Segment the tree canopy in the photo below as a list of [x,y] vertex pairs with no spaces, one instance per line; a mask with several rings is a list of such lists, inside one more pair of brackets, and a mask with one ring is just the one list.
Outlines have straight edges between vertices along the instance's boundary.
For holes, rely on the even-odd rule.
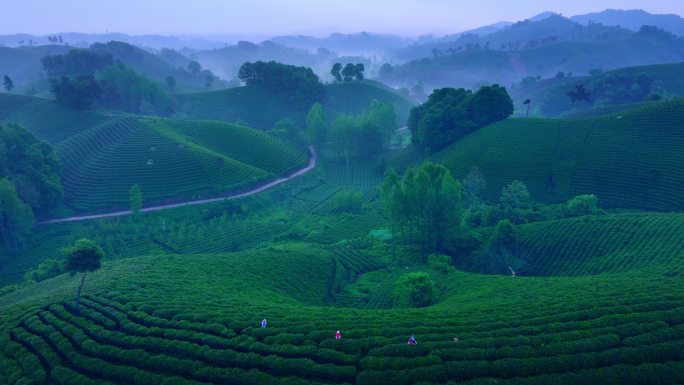
[[2,237],[2,241],[6,249],[11,252],[18,251],[31,233],[34,223],[33,213],[30,206],[21,201],[18,196],[13,183],[9,180],[5,178],[0,179],[0,234]]
[[63,189],[59,175],[60,168],[58,160],[52,149],[47,143],[39,141],[28,131],[17,125],[8,124],[0,127],[0,177],[11,180],[16,189],[19,198],[37,212],[54,207],[59,203],[63,195]]
[[461,230],[463,219],[463,210],[461,202],[461,184],[453,178],[449,170],[438,164],[427,162],[416,168],[409,168],[401,178],[393,171],[388,174],[383,183],[382,188],[383,201],[390,220],[406,242],[416,244],[421,248],[424,257],[432,253],[446,252],[450,243]]
[[113,55],[106,53],[102,54],[89,49],[71,49],[68,53],[61,55],[48,55],[42,58],[41,61],[43,68],[49,76],[63,76],[68,75],[72,76],[79,75],[91,75],[103,68],[114,63]]
[[483,87],[475,93],[464,89],[444,88],[434,90],[425,103],[412,109],[408,121],[408,126],[412,133],[412,140],[413,144],[422,148],[428,153],[433,153],[445,147],[466,135],[492,123],[508,118],[514,111],[513,103],[505,88],[497,85]]
[[322,101],[326,95],[325,88],[311,68],[284,64],[273,61],[265,62],[261,61],[244,63],[240,68],[238,74],[238,78],[248,86],[252,86],[257,85],[262,86],[274,93],[282,96],[284,99],[293,103],[298,107],[305,108],[314,103]]

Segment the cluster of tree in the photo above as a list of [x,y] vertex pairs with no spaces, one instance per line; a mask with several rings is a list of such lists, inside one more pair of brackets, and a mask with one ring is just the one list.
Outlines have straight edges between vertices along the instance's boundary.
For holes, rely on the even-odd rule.
[[37,213],[52,208],[59,204],[63,194],[63,190],[59,175],[60,166],[57,158],[52,149],[47,143],[39,141],[28,131],[17,125],[9,124],[0,127],[0,177],[10,179],[15,186],[20,199],[30,205]]
[[[515,226],[523,223],[598,214],[602,212],[598,207],[598,198],[593,195],[581,195],[568,200],[565,204],[549,205],[534,203],[525,184],[520,181],[513,181],[502,189],[499,202],[487,203],[479,196],[487,184],[478,169],[474,168],[462,182],[456,181],[445,167],[427,162],[416,168],[411,168],[401,177],[394,171],[389,172],[382,185],[381,191],[384,208],[391,225],[393,250],[396,246],[397,238],[401,239],[401,244],[418,248],[422,263],[426,263],[428,255],[436,253],[449,255],[454,263],[469,268],[488,273],[507,273],[510,266],[517,266],[521,264],[516,244]],[[472,229],[483,226],[487,227],[496,226],[496,230],[484,240]]]
[[301,67],[279,63],[274,61],[266,62],[258,61],[253,63],[249,62],[244,63],[239,69],[238,78],[248,86],[262,86],[274,93],[280,95],[286,100],[302,108],[310,106],[314,103],[322,101],[326,95],[325,88],[313,70],[307,67]]
[[661,97],[659,86],[650,75],[644,72],[638,73],[630,73],[626,72],[617,74],[611,73],[607,74],[589,82],[587,91],[590,95],[591,102],[596,105],[608,105],[639,102],[649,100],[659,100]]
[[403,275],[396,280],[392,294],[393,300],[394,307],[406,308],[415,307],[423,307],[431,305],[434,301],[435,297],[435,292],[434,283],[430,278],[429,274],[425,272],[417,272]]
[[87,49],[73,49],[65,54],[55,55],[47,55],[41,59],[42,67],[49,76],[66,76],[91,75],[101,69],[114,63],[114,59],[112,55],[107,53],[100,53]]
[[[204,85],[206,89],[211,89],[219,78],[213,74],[210,70],[203,69],[200,63],[196,61],[190,61],[187,66],[187,71],[192,75],[196,77],[204,77]],[[175,85],[175,79],[170,76],[166,78],[166,83],[172,92]]]
[[167,95],[153,82],[117,61],[92,74],[80,75],[72,77],[67,76],[51,79],[51,90],[55,97],[57,102],[69,108],[80,109],[86,109],[97,106],[134,113],[157,114],[169,115],[173,113],[172,103]]
[[427,162],[416,168],[409,168],[401,178],[394,170],[386,176],[381,189],[385,210],[392,226],[392,233],[401,235],[404,244],[418,245],[421,251],[422,262],[426,262],[428,255],[434,253],[448,253],[452,244],[462,231],[463,213],[461,194],[461,184],[455,180],[448,169],[438,164]]
[[34,211],[40,213],[55,206],[61,201],[63,190],[59,175],[59,164],[57,158],[48,144],[38,141],[27,131],[16,125],[0,126],[0,223],[0,231],[5,248],[11,252],[16,251],[23,246],[33,227],[34,221]]
[[408,126],[412,133],[412,143],[427,153],[433,153],[445,147],[466,135],[492,123],[508,118],[514,111],[513,103],[505,88],[497,85],[483,87],[475,93],[464,89],[444,88],[434,90],[425,103],[412,109],[408,121]]
[[396,114],[394,108],[391,104],[373,100],[369,110],[355,117],[345,114],[339,115],[332,123],[328,137],[332,140],[335,149],[339,158],[349,162],[352,158],[370,160],[374,159],[381,153],[383,146],[388,143],[391,135],[398,127]]
[[165,92],[155,83],[144,76],[138,74],[130,68],[118,62],[97,71],[95,77],[101,88],[101,94],[97,101],[99,105],[112,109],[135,113],[154,114],[154,113],[168,115],[172,113],[171,101]]
[[339,83],[343,82],[350,82],[355,79],[359,81],[364,80],[364,75],[365,67],[363,63],[351,64],[353,63],[348,63],[343,67],[341,63],[336,63],[331,67],[330,73],[333,77],[335,81]]

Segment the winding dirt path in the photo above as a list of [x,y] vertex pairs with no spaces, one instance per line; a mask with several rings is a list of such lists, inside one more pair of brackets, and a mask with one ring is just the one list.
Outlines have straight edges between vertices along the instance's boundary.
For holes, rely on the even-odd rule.
[[[239,194],[229,195],[206,199],[194,200],[176,203],[146,207],[140,210],[142,212],[150,212],[173,208],[197,205],[221,201],[227,199],[235,199],[254,195],[307,173],[316,167],[317,163],[317,153],[313,147],[309,145],[310,157],[309,162],[307,166],[285,177],[277,179],[248,191]],[[130,210],[90,215],[75,216],[44,221],[37,223],[40,225],[44,225],[68,222],[72,222],[103,218],[118,217],[133,214]]]

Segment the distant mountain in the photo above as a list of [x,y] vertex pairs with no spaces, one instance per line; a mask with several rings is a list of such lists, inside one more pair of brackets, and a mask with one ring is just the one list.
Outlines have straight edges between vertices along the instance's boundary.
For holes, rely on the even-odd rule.
[[269,40],[275,43],[296,48],[305,49],[314,52],[321,48],[325,48],[341,54],[356,54],[360,52],[376,52],[405,47],[413,43],[413,40],[395,35],[379,34],[364,32],[353,34],[348,34],[334,33],[325,38],[319,38],[308,36],[278,36]]
[[584,26],[558,14],[544,13],[534,17],[535,21],[529,19],[506,26],[493,33],[485,35],[480,35],[469,33],[463,34],[457,39],[449,41],[440,41],[423,44],[416,44],[406,48],[395,50],[393,58],[397,61],[413,60],[434,55],[459,52],[470,49],[479,48],[498,50],[517,50],[532,49],[547,45],[565,41],[586,42],[624,38],[633,33],[629,30],[617,27],[612,27],[595,24]]
[[570,19],[584,25],[591,23],[600,23],[607,26],[620,26],[637,32],[643,25],[653,25],[680,36],[684,36],[684,18],[673,14],[651,14],[642,10],[617,10],[609,9],[601,12],[575,16]]
[[195,52],[193,58],[199,61],[202,65],[227,79],[231,79],[236,76],[241,65],[248,61],[268,61],[272,60],[287,64],[311,67],[319,73],[327,73],[329,69],[329,61],[336,57],[330,52],[319,52],[313,54],[306,50],[298,48],[294,48],[268,41],[258,44],[246,41],[242,41],[237,44],[218,49]]
[[529,20],[534,22],[544,20],[554,16],[560,16],[560,14],[554,12],[546,11],[547,12],[543,12],[531,18],[529,18]]
[[[456,49],[448,45],[441,46],[450,48],[431,53],[402,65],[396,65],[382,72],[379,80],[394,86],[411,87],[420,81],[428,89],[447,86],[473,88],[486,84],[496,83],[509,86],[528,76],[553,77],[560,72],[584,75],[595,69],[606,71],[623,67],[680,62],[684,60],[684,40],[661,30],[646,29],[639,32],[595,25],[585,27],[563,18],[565,25],[574,25],[572,33],[555,35],[557,39],[539,38],[528,41],[520,40],[510,49],[499,49],[494,45],[488,48],[479,42],[461,46]],[[541,21],[519,23],[506,30],[511,39],[530,37],[523,32],[539,23],[544,23],[560,18],[552,17]],[[495,42],[494,35],[504,34],[503,31],[489,37]]]
[[[74,47],[86,48],[95,43],[103,43],[111,41],[119,41],[143,47],[156,49],[165,48],[170,48],[179,49],[185,47],[190,47],[196,49],[211,49],[225,46],[224,39],[219,39],[189,36],[138,35],[131,35],[120,33],[90,34],[83,33],[61,32],[50,35],[53,36],[61,36],[64,44]],[[15,35],[0,35],[0,45],[12,47],[24,45],[29,45],[30,40],[34,45],[43,44],[51,44],[47,35],[13,34]]]

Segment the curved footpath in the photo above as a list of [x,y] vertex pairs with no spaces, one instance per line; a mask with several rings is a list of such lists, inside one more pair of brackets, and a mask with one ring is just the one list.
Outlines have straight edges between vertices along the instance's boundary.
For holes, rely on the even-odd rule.
[[[309,145],[310,157],[309,162],[307,166],[286,177],[277,179],[248,191],[242,193],[206,199],[194,200],[171,204],[152,206],[141,209],[141,212],[150,212],[173,208],[196,205],[220,201],[227,199],[235,199],[254,195],[307,173],[316,167],[317,161],[317,153],[313,147]],[[131,210],[99,214],[68,217],[44,221],[37,223],[43,225],[67,222],[84,221],[84,220],[124,216],[133,214]]]

